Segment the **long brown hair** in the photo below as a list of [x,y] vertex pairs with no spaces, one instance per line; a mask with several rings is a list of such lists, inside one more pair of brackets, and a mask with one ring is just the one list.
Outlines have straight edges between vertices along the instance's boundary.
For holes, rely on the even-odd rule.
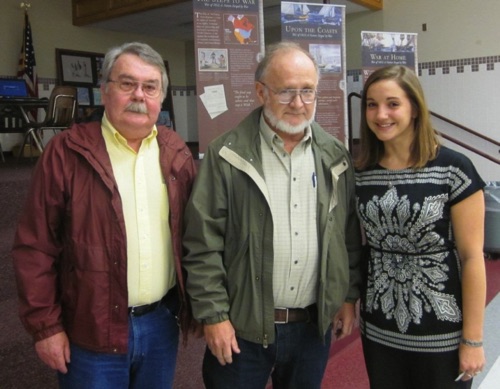
[[361,110],[360,137],[360,154],[356,161],[356,167],[361,170],[371,167],[378,163],[384,154],[384,145],[369,128],[366,118],[367,100],[367,92],[371,85],[380,81],[387,80],[394,80],[406,94],[409,99],[416,116],[414,120],[414,125],[415,137],[410,150],[410,158],[413,168],[419,168],[424,166],[430,160],[435,159],[440,142],[430,120],[430,114],[427,106],[422,88],[417,76],[410,68],[403,66],[396,65],[378,69],[370,75],[365,84],[362,95]]

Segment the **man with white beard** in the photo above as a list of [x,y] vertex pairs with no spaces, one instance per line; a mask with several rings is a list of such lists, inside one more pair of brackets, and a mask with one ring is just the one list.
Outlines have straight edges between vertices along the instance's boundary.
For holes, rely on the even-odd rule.
[[360,231],[354,205],[354,174],[349,154],[343,145],[314,122],[319,72],[313,57],[294,42],[282,42],[269,47],[255,74],[256,92],[262,106],[251,113],[235,128],[212,141],[206,152],[185,213],[186,229],[183,242],[187,253],[182,261],[187,274],[186,288],[192,305],[194,318],[203,324],[207,345],[203,365],[204,382],[207,388],[265,388],[270,375],[275,388],[320,388],[329,352],[332,334],[340,339],[350,334],[355,318],[354,305],[359,296]]

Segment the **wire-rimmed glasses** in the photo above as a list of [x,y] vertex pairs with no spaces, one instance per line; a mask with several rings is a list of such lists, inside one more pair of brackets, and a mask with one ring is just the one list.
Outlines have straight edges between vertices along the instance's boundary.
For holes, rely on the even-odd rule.
[[270,87],[264,83],[259,81],[262,85],[278,96],[278,101],[282,104],[289,104],[294,100],[297,95],[299,95],[301,99],[304,104],[312,104],[316,99],[317,95],[317,91],[311,88],[297,89],[290,89],[288,88],[279,90],[275,90]]
[[115,83],[119,88],[122,91],[126,93],[131,93],[137,89],[140,86],[143,92],[147,97],[154,98],[158,97],[161,93],[161,89],[160,85],[156,82],[141,82],[133,80],[127,79],[120,79],[116,80],[108,79],[107,82]]

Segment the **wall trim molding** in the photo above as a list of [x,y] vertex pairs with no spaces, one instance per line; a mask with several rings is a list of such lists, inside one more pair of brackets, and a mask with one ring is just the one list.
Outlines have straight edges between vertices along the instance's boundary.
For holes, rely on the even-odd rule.
[[[436,75],[436,69],[442,69],[442,74],[450,74],[450,68],[456,68],[456,73],[463,73],[467,70],[468,71],[477,72],[481,70],[480,65],[486,65],[485,70],[487,71],[491,71],[495,70],[495,64],[500,64],[500,55],[492,55],[494,56],[489,56],[470,58],[466,58],[450,60],[444,60],[424,62],[418,63],[418,73],[420,77],[422,75],[422,71],[426,70],[428,75]],[[357,82],[356,78],[362,75],[362,69],[352,69],[347,71],[347,76],[353,76]],[[500,68],[500,66],[496,67]]]

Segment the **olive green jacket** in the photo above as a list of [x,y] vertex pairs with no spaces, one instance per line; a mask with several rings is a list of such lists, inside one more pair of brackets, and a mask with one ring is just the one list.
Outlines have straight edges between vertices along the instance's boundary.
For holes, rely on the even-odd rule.
[[[220,136],[209,145],[200,168],[185,214],[186,231],[183,242],[186,254],[183,260],[183,266],[187,273],[186,289],[192,304],[194,317],[202,323],[213,324],[229,319],[234,327],[237,336],[246,340],[266,345],[274,342],[273,259],[273,223],[268,193],[263,174],[259,130],[260,108],[253,112],[234,129]],[[320,252],[320,259],[317,300],[319,333],[322,337],[328,329],[335,314],[344,302],[355,302],[359,297],[360,226],[355,212],[354,173],[349,154],[341,142],[325,132],[317,123],[312,123],[313,140],[312,144],[317,176],[318,235]]]

